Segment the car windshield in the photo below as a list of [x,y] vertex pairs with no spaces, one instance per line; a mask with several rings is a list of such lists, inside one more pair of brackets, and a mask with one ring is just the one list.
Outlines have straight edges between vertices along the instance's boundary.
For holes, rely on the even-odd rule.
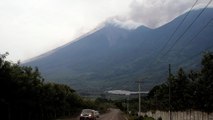
[[92,110],[88,109],[84,109],[83,111],[82,109],[82,114],[91,114],[92,112]]

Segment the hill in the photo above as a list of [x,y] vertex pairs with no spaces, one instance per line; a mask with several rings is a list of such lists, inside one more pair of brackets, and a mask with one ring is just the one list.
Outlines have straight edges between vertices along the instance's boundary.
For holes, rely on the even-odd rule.
[[137,85],[135,81],[146,77],[142,86],[143,90],[148,90],[157,84],[161,83],[167,79],[168,64],[171,64],[173,70],[181,66],[187,68],[199,68],[200,56],[196,55],[205,50],[213,45],[213,33],[212,35],[213,28],[212,26],[213,22],[209,22],[213,17],[213,9],[211,8],[205,10],[203,14],[201,15],[187,32],[184,32],[195,18],[202,10],[196,10],[191,12],[183,24],[174,35],[172,39],[169,38],[179,24],[186,14],[186,13],[178,17],[169,23],[155,29],[151,29],[144,26],[141,26],[136,29],[130,30],[125,29],[113,24],[108,23],[103,27],[92,33],[84,36],[74,42],[71,42],[66,45],[37,57],[25,64],[25,65],[38,66],[43,75],[47,80],[67,84],[82,94],[98,94],[108,90],[116,89],[137,90]]

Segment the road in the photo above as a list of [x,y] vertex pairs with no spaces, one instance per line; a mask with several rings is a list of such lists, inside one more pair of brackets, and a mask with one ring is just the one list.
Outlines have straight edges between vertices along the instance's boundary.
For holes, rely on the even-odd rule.
[[[110,111],[104,114],[101,114],[99,118],[95,119],[98,120],[128,120],[122,113],[119,109],[110,108]],[[56,119],[59,120],[79,120],[79,117],[75,118],[71,118],[61,119]]]
[[126,116],[123,116],[122,112],[118,109],[113,109],[111,108],[109,112],[100,116],[101,117],[96,120],[128,120],[124,117]]

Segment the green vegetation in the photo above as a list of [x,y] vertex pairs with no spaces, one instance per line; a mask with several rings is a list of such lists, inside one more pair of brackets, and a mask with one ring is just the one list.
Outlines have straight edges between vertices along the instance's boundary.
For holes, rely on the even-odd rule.
[[[211,53],[206,53],[203,57],[201,64],[201,70],[195,71],[191,70],[191,71],[187,73],[181,68],[180,68],[176,74],[172,74],[170,78],[164,83],[153,88],[146,97],[142,97],[141,105],[142,107],[142,111],[150,111],[150,110],[154,112],[156,110],[168,111],[170,109],[173,111],[182,111],[191,109],[208,112],[212,112],[213,110],[213,58],[213,54]],[[137,113],[138,109],[138,100],[137,98],[129,101],[130,106],[129,107],[130,110],[133,116]],[[116,103],[117,106],[123,110],[126,110],[126,105],[121,104],[126,102],[123,100]],[[170,86],[171,94],[171,103],[169,106],[169,88]]]
[[[63,116],[68,116],[73,115],[80,112],[81,109],[86,108],[96,109],[102,112],[106,112],[108,107],[112,107],[111,102],[124,111],[126,111],[126,100],[118,101],[113,101],[102,98],[98,98],[95,100],[91,100],[80,97],[73,89],[66,85],[53,83],[49,83],[45,82],[39,72],[38,68],[27,67],[25,66],[21,66],[20,63],[13,63],[5,60],[7,53],[0,56],[0,106],[1,118],[5,120],[47,120],[57,118]],[[213,112],[213,53],[206,53],[203,58],[201,70],[197,71],[192,71],[186,73],[181,67],[176,74],[172,74],[165,83],[161,85],[155,86],[146,97],[142,97],[142,111],[153,110],[151,111],[159,110],[168,111],[170,107],[172,111],[181,111],[191,109],[199,110],[207,112]],[[132,119],[141,119],[136,117],[136,113],[138,109],[138,99],[133,99],[129,101],[129,110],[131,110]],[[171,105],[169,105],[169,86],[171,89]],[[151,120],[151,118],[144,116],[141,120]]]
[[176,75],[172,75],[168,78],[167,82],[161,85],[157,86],[152,89],[148,95],[149,106],[152,110],[154,109],[165,110],[169,110],[169,87],[170,85],[171,93],[171,110],[176,111],[181,111],[189,109],[194,109],[208,112],[212,112],[213,110],[213,58],[213,54],[211,53],[206,53],[203,58],[201,63],[202,67],[200,71],[192,71],[192,70],[187,74],[181,67],[178,71]]
[[[1,81],[0,88],[0,107],[1,119],[8,120],[47,120],[57,118],[61,116],[68,116],[73,115],[80,112],[81,108],[86,108],[99,109],[98,105],[97,103],[101,100],[93,101],[84,99],[75,93],[76,92],[67,85],[51,83],[45,83],[44,80],[40,74],[38,68],[33,68],[19,65],[21,63],[14,63],[4,60],[8,54],[7,52],[6,54],[0,55],[0,83]],[[103,104],[100,109],[103,111],[107,108]]]
[[107,112],[108,107],[109,108],[111,108],[116,107],[112,104],[113,102],[114,101],[110,100],[100,97],[98,98],[96,98],[95,102],[96,108],[100,113],[104,113]]

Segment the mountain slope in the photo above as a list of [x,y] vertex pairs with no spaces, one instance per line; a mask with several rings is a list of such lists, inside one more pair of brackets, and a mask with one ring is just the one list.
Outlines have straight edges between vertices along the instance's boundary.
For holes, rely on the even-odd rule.
[[[148,76],[148,80],[144,80],[143,89],[149,89],[153,86],[165,80],[167,76],[167,68],[169,63],[176,68],[180,65],[184,65],[186,67],[194,67],[196,68],[199,63],[199,57],[186,62],[186,59],[204,50],[213,44],[212,24],[207,27],[194,40],[193,38],[213,16],[213,9],[208,8],[202,15],[193,25],[191,29],[183,35],[183,36],[167,54],[163,56],[175,42],[195,17],[202,10],[197,10],[192,12],[171,40],[169,41],[167,46],[162,50],[169,39],[173,31],[183,18],[185,14],[179,17],[167,24],[156,29],[150,29],[144,26],[141,26],[134,30],[127,30],[116,26],[112,24],[107,24],[102,28],[93,33],[86,36],[76,41],[56,49],[38,57],[24,65],[38,66],[45,78],[50,81],[68,84],[79,92],[88,93],[100,93],[107,90],[116,89],[121,89],[136,90],[137,88],[135,81]],[[184,64],[180,62],[184,60]],[[188,42],[192,40],[192,42]]]

